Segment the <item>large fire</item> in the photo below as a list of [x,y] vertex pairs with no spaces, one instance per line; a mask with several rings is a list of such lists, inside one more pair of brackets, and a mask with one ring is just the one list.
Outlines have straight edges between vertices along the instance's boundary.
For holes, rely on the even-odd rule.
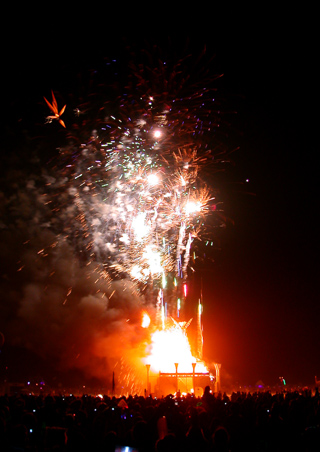
[[[151,343],[148,349],[148,355],[144,360],[144,364],[150,364],[150,371],[155,373],[162,372],[175,372],[175,363],[178,364],[178,372],[181,373],[185,372],[189,374],[192,370],[192,363],[196,363],[196,372],[208,372],[208,369],[204,363],[198,358],[194,357],[191,348],[186,331],[190,323],[182,322],[177,322],[171,318],[171,324],[166,323],[164,328],[155,329],[151,335]],[[145,311],[142,320],[142,326],[146,325],[146,323],[151,323],[146,320],[147,315]]]

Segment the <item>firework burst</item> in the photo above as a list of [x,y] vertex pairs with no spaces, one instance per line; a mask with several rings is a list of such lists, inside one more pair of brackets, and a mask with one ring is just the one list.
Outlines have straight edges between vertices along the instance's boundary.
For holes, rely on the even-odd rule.
[[[201,179],[201,170],[209,164],[214,171],[221,161],[214,154],[214,137],[221,121],[219,113],[215,106],[213,80],[217,77],[203,77],[194,84],[185,68],[188,58],[173,65],[159,59],[155,68],[145,64],[131,64],[124,92],[101,101],[98,109],[100,114],[86,140],[80,141],[92,120],[92,106],[84,102],[73,109],[78,112],[85,111],[83,118],[78,114],[74,124],[68,132],[68,144],[60,149],[59,176],[50,188],[54,207],[65,235],[76,243],[80,253],[88,261],[102,263],[105,273],[111,278],[130,278],[142,292],[148,284],[159,289],[169,275],[182,280],[186,279],[191,246],[194,239],[201,239],[201,232],[205,227],[205,218],[215,198],[215,190]],[[152,57],[146,52],[144,56],[151,64]],[[110,93],[105,84],[100,88]],[[96,92],[94,98],[101,96]]]

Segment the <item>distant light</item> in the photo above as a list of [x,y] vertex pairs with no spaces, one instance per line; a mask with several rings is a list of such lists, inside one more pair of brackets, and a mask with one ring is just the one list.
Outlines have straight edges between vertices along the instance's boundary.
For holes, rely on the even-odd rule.
[[155,130],[153,134],[155,138],[160,138],[162,134],[162,132],[158,129],[156,130]]

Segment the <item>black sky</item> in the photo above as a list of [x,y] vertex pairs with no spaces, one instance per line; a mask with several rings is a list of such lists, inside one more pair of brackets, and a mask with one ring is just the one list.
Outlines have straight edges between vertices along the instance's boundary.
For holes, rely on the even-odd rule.
[[[319,103],[316,34],[315,29],[298,23],[298,15],[293,19],[270,19],[266,22],[245,20],[216,28],[217,18],[201,32],[188,33],[196,48],[205,43],[208,51],[216,55],[215,59],[218,69],[225,74],[218,87],[226,99],[225,108],[238,112],[226,116],[230,124],[226,141],[230,148],[240,147],[232,156],[235,163],[225,187],[225,208],[235,222],[227,228],[222,243],[222,248],[213,271],[206,279],[204,291],[204,323],[205,352],[209,358],[222,363],[222,375],[225,381],[253,384],[260,379],[271,385],[278,383],[278,376],[284,376],[289,383],[309,384],[320,371],[319,350],[318,256],[319,248],[317,215],[318,203],[317,153],[319,148],[317,136]],[[95,60],[117,48],[117,37],[107,38],[100,29],[99,38],[81,31],[70,31],[57,40],[39,38],[35,30],[17,45],[12,45],[3,58],[6,83],[3,88],[7,112],[5,144],[12,149],[15,139],[13,135],[27,127],[32,128],[32,122],[38,111],[43,95],[48,95],[51,89],[63,90],[66,77],[70,84],[70,74],[62,74],[65,67],[81,69],[82,65],[94,65]],[[166,41],[164,29],[163,34],[147,32],[144,40]],[[173,38],[183,40],[185,34],[176,32]],[[128,40],[138,39],[132,33]]]
[[293,383],[311,382],[319,364],[317,353],[319,343],[318,318],[319,312],[317,286],[319,268],[317,258],[319,248],[317,221],[318,194],[316,169],[317,141],[317,105],[318,91],[316,85],[315,47],[313,31],[284,24],[278,29],[262,30],[223,48],[227,89],[236,94],[241,94],[236,123],[242,133],[239,139],[240,150],[235,158],[239,173],[250,180],[250,190],[256,196],[244,195],[235,189],[230,196],[231,209],[235,218],[235,226],[225,245],[223,270],[216,277],[216,295],[213,283],[212,298],[216,308],[218,331],[213,340],[220,343],[221,359],[233,377],[237,375],[240,382],[262,379],[270,384],[283,374]]

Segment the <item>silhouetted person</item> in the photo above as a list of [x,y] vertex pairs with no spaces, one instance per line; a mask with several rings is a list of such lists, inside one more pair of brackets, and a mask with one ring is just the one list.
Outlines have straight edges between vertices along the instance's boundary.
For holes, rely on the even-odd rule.
[[176,437],[174,434],[167,434],[166,436],[156,442],[156,444],[155,448],[156,452],[177,452],[181,450],[182,450]]
[[212,450],[215,452],[228,452],[229,450],[229,435],[227,431],[223,426],[218,426],[220,427],[217,427],[212,436],[212,440],[213,446]]

